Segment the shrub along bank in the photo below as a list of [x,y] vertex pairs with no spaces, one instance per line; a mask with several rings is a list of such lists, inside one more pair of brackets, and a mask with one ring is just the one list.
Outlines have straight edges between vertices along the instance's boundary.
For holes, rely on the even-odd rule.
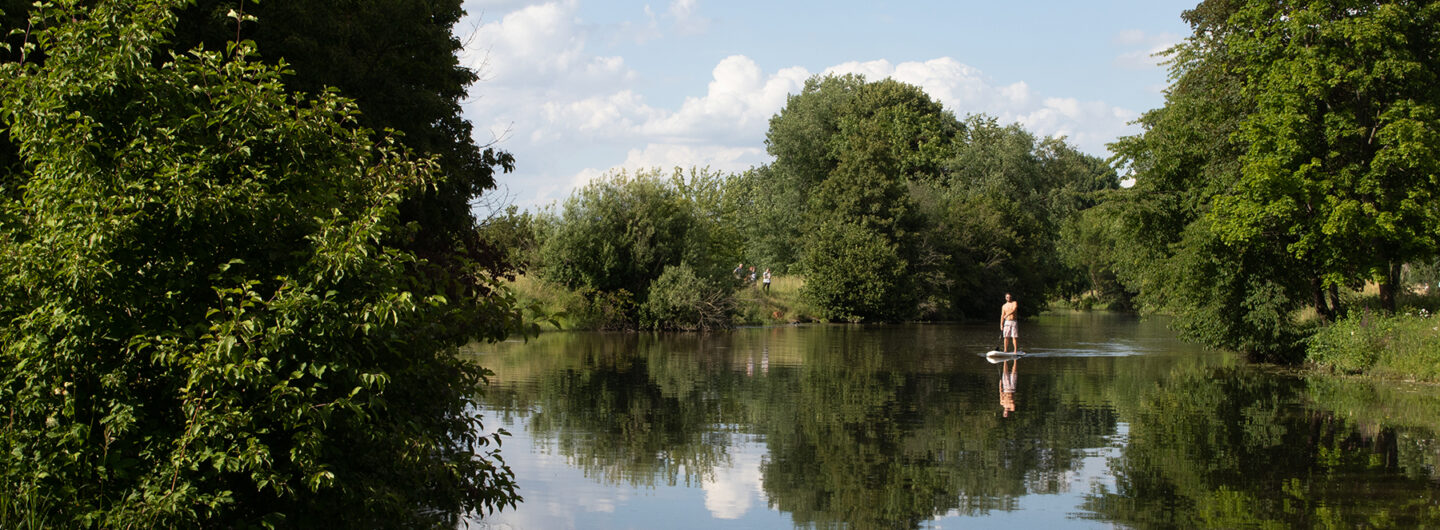
[[1381,378],[1440,382],[1440,319],[1435,316],[1440,307],[1440,295],[1409,299],[1406,307],[1392,314],[1366,307],[1358,309],[1332,323],[1319,328],[1306,342],[1307,362],[1323,371],[1345,374],[1362,374]]
[[[531,320],[548,323],[552,329],[579,330],[618,330],[665,329],[688,331],[720,329],[736,326],[770,325],[817,321],[817,311],[800,296],[804,280],[797,276],[774,276],[769,291],[761,283],[736,282],[725,285],[725,289],[709,288],[692,274],[686,275],[682,269],[672,269],[671,277],[662,277],[642,304],[628,293],[588,292],[568,289],[534,276],[518,276],[510,285]],[[646,319],[636,322],[632,314],[642,314]]]

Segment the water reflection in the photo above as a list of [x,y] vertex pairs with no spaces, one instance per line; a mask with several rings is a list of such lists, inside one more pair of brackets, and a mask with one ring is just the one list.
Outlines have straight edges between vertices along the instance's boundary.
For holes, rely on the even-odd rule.
[[[1366,403],[1367,396],[1333,384],[1317,394],[1318,383],[1239,366],[1229,356],[1199,351],[1174,341],[1160,323],[1078,314],[1043,318],[1028,326],[1024,406],[1017,411],[1018,360],[1000,363],[999,371],[980,353],[994,347],[992,326],[823,326],[747,329],[728,334],[667,336],[560,333],[475,352],[479,361],[495,371],[486,422],[517,433],[503,451],[517,473],[526,502],[483,523],[528,528],[604,527],[668,527],[679,519],[689,526],[909,528],[973,523],[976,518],[1022,526],[1213,526],[1436,523],[1425,504],[1436,502],[1434,429],[1420,413],[1406,426],[1356,420],[1361,404],[1337,415],[1337,405]],[[1413,397],[1434,416],[1440,404]]]
[[[1007,417],[1016,410],[1015,399],[1015,395],[1017,380],[1018,358],[1008,359],[1001,358],[1000,363],[1001,367],[999,385],[1000,399],[1000,403],[1003,410],[1003,415]],[[1009,370],[1005,370],[1008,364]]]

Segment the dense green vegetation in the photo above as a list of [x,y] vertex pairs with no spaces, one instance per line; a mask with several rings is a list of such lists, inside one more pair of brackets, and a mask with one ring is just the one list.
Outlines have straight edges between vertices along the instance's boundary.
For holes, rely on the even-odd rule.
[[[485,229],[493,239],[527,251],[518,252],[532,278],[578,294],[561,308],[568,314],[584,313],[592,317],[570,320],[584,327],[696,329],[747,321],[736,293],[765,270],[804,277],[799,303],[813,313],[795,317],[854,322],[991,317],[1006,290],[1015,294],[1027,314],[1039,313],[1051,297],[1068,297],[1095,290],[1098,277],[1057,252],[1067,227],[1098,200],[1097,192],[1119,188],[1112,168],[1056,139],[1037,139],[1016,125],[1004,126],[983,115],[959,120],[917,88],[888,79],[871,83],[857,76],[813,77],[772,121],[767,143],[776,163],[737,175],[721,175],[708,170],[617,172],[580,189],[559,208],[533,213],[508,212]],[[1108,289],[1109,300],[1124,300],[1124,290]],[[773,316],[778,309],[748,311]]]
[[[1051,301],[1171,314],[1184,337],[1265,361],[1300,362],[1308,347],[1328,349],[1327,365],[1342,343],[1314,336],[1372,299],[1381,319],[1393,318],[1416,285],[1434,285],[1440,235],[1440,88],[1432,62],[1440,48],[1440,8],[1433,3],[1320,1],[1301,5],[1211,0],[1183,13],[1195,34],[1167,52],[1173,77],[1164,105],[1139,119],[1143,132],[1113,144],[1117,157],[1108,162],[1077,152],[1062,139],[1042,138],[980,114],[957,118],[918,88],[889,79],[870,81],[854,75],[813,77],[772,119],[765,143],[775,161],[734,176],[699,171],[662,178],[659,170],[618,173],[579,192],[562,206],[500,227],[533,226],[521,239],[535,251],[521,256],[535,281],[578,293],[560,308],[580,327],[702,329],[735,322],[764,323],[771,312],[737,300],[732,262],[803,278],[801,297],[810,317],[824,321],[857,322],[990,318],[1004,291],[1016,294],[1026,315],[1043,310]],[[1115,168],[1121,168],[1135,185],[1121,189]],[[1384,326],[1409,335],[1424,326]],[[1379,288],[1371,297],[1357,295],[1368,285]]]
[[[496,264],[483,261],[469,208],[414,216],[411,206],[445,203],[453,192],[473,198],[502,160],[471,145],[473,172],[448,165],[446,148],[401,142],[365,127],[356,104],[332,91],[296,92],[282,64],[258,61],[251,40],[190,48],[176,27],[226,28],[191,19],[186,1],[57,2],[7,14],[7,29],[23,19],[0,66],[0,115],[6,161],[0,179],[0,398],[6,419],[0,427],[0,527],[166,527],[263,526],[453,527],[461,513],[491,511],[518,501],[512,474],[498,456],[498,436],[483,436],[474,408],[488,372],[453,355],[457,347],[475,339],[500,339],[518,326],[512,300],[499,287]],[[440,100],[460,95],[469,78],[450,78]],[[253,23],[237,9],[228,30]]]
[[1403,264],[1434,262],[1440,235],[1440,98],[1433,66],[1440,39],[1434,31],[1440,9],[1435,3],[1326,1],[1294,4],[1213,0],[1184,13],[1195,34],[1170,52],[1173,81],[1164,106],[1141,117],[1144,133],[1115,144],[1137,183],[1105,206],[1119,219],[1113,269],[1146,308],[1174,313],[1186,337],[1267,360],[1297,360],[1312,326],[1347,314],[1346,292],[1377,283],[1380,308],[1392,312],[1405,285],[1400,276]]
[[[459,513],[492,510],[517,501],[513,478],[473,414],[487,371],[451,355],[468,340],[497,340],[523,327],[506,279],[527,296],[533,317],[589,328],[699,330],[810,319],[838,322],[991,319],[1004,292],[1014,293],[1029,316],[1056,300],[1169,313],[1187,338],[1270,361],[1311,361],[1333,371],[1440,380],[1434,295],[1410,296],[1414,285],[1440,286],[1440,73],[1440,3],[1322,0],[1302,4],[1208,0],[1183,14],[1195,33],[1169,52],[1173,79],[1164,106],[1141,117],[1142,133],[1115,143],[1116,159],[1108,162],[984,115],[957,116],[914,85],[852,76],[815,76],[773,117],[764,143],[775,161],[733,176],[703,169],[615,171],[547,210],[498,214],[478,228],[470,204],[515,163],[508,154],[476,143],[457,103],[477,76],[456,63],[459,0],[238,2],[223,0],[4,1],[0,96],[0,398],[7,419],[0,428],[1,526],[453,526]],[[862,426],[888,436],[908,433],[893,418],[913,411],[849,409],[806,387],[805,406],[839,411],[830,423],[779,416],[771,434],[841,463],[862,461],[839,441]],[[899,506],[857,488],[841,507],[801,496],[801,484],[772,484],[789,509],[815,521],[918,521],[940,506]],[[923,403],[944,388],[921,386],[855,359],[820,359],[815,376],[863,378],[883,394]],[[1206,470],[1193,458],[1157,471],[1153,459],[1137,452],[1132,487],[1207,489]],[[925,472],[923,459],[885,464],[875,477],[947,494],[970,490]],[[1198,499],[1187,508],[1224,526],[1260,493]],[[580,405],[607,409],[604,379],[575,379],[559,392]],[[1160,525],[1169,507],[1128,507],[1099,497],[1098,510],[1129,510],[1121,520]],[[1276,438],[1249,431],[1225,434],[1246,451],[1268,455]],[[1305,522],[1356,522],[1301,505]],[[698,424],[710,411],[681,410],[674,425]],[[1188,419],[1157,411],[1136,429]],[[774,291],[761,290],[750,270],[774,273]],[[835,513],[856,506],[885,506],[888,513]],[[1350,440],[1308,439],[1327,451]],[[715,456],[696,450],[686,456],[699,466]],[[646,400],[665,404],[678,393],[666,390]],[[1122,189],[1116,167],[1135,183]],[[1155,395],[1155,403],[1195,396]]]

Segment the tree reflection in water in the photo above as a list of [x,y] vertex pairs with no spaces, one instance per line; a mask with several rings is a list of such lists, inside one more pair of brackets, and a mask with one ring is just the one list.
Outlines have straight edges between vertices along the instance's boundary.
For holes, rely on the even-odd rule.
[[[1101,340],[1115,322],[1040,321],[1033,329],[1022,413],[1008,415],[1003,385],[1001,413],[996,412],[996,371],[981,356],[991,331],[961,326],[822,326],[741,330],[728,334],[663,336],[553,333],[511,350],[486,353],[482,362],[497,372],[488,400],[494,413],[523,421],[530,435],[597,482],[635,486],[678,485],[706,489],[730,477],[737,439],[764,445],[757,471],[769,508],[787,514],[797,526],[912,529],[940,517],[979,517],[1022,509],[1021,500],[1034,495],[1076,494],[1073,516],[1137,527],[1200,526],[1435,525],[1434,436],[1422,413],[1411,426],[1360,422],[1326,407],[1378,398],[1315,382],[1238,366],[1229,357],[1186,349],[1144,324],[1129,320],[1127,341]],[[1083,462],[1103,450],[1114,454],[1103,481],[1085,486]],[[1426,402],[1433,419],[1440,405]]]

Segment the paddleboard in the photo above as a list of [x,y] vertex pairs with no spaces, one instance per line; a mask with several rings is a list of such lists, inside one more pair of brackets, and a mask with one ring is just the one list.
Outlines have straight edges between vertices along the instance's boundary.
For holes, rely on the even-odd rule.
[[1014,359],[1025,355],[1025,352],[1007,352],[996,350],[992,350],[985,354],[988,360],[989,360],[993,363],[997,363]]

